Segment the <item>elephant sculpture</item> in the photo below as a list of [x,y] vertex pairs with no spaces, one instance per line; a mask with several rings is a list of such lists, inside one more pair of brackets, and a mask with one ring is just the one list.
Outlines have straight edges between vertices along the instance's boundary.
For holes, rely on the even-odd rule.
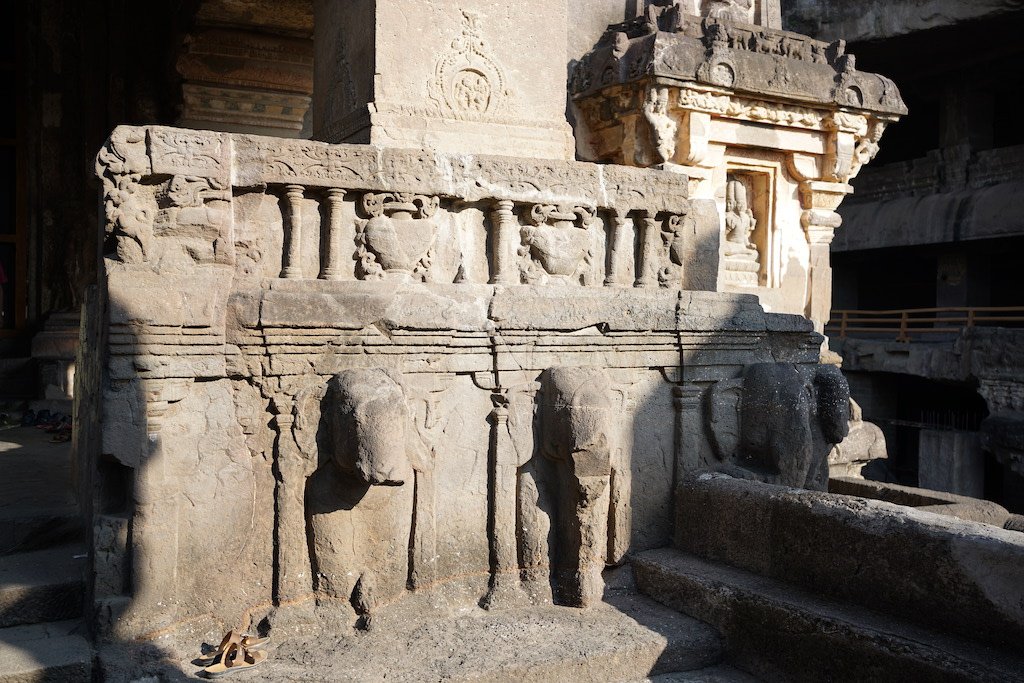
[[414,501],[414,471],[423,468],[426,457],[423,445],[416,432],[401,383],[383,369],[358,369],[341,372],[330,381],[323,405],[320,465],[307,482],[305,501],[316,593],[320,598],[348,600],[357,614],[366,615],[377,605],[395,599],[406,589],[409,573],[409,553]]
[[542,377],[542,396],[540,408],[541,440],[540,452],[550,466],[548,493],[555,522],[551,556],[556,601],[571,606],[584,607],[601,601],[604,586],[602,576],[607,554],[609,506],[609,487],[611,476],[613,401],[609,380],[602,370],[558,367],[547,370]]
[[799,366],[789,363],[761,363],[748,366],[740,379],[719,381],[706,393],[704,416],[713,451],[720,462],[717,468],[731,474],[792,487],[826,490],[828,479],[828,455],[833,446],[845,438],[849,430],[850,410],[848,385],[839,368],[831,365]]

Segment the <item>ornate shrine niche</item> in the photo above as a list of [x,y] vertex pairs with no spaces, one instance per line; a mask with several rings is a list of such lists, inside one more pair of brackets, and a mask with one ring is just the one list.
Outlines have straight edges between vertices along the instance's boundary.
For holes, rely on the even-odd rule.
[[724,276],[726,284],[738,287],[768,287],[777,286],[777,261],[775,257],[776,247],[779,237],[775,219],[776,189],[775,169],[768,167],[729,166],[724,189],[724,231],[723,236]]
[[728,20],[734,22],[751,24],[755,23],[756,13],[759,8],[757,0],[701,0],[701,15],[720,20]]

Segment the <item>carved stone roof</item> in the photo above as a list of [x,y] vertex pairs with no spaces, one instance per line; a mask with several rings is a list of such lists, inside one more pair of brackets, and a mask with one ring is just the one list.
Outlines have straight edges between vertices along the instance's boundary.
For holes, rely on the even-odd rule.
[[754,95],[764,99],[795,102],[830,108],[841,107],[874,113],[883,117],[905,115],[907,110],[897,87],[891,80],[880,75],[857,71],[854,56],[846,52],[845,41],[826,43],[798,34],[751,24],[690,16],[669,7],[661,12],[610,27],[596,47],[575,65],[569,84],[570,92],[577,99],[606,88],[650,78],[662,83],[691,82],[720,87],[735,93]]

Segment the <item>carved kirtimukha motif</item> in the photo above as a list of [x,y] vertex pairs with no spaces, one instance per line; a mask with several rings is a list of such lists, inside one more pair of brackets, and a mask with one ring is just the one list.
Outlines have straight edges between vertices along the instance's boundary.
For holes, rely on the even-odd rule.
[[554,284],[590,284],[589,267],[593,252],[593,240],[588,228],[596,215],[592,209],[567,205],[534,205],[528,217],[529,223],[521,229],[522,245],[518,253],[527,260],[522,268],[522,280],[530,284],[548,281]]
[[407,280],[415,279],[424,280],[430,267],[431,253],[437,234],[437,226],[431,219],[439,205],[439,198],[409,193],[368,193],[363,196],[362,205],[364,212],[370,216],[369,220],[357,226],[356,238],[357,250],[361,279],[388,278]]
[[440,115],[462,120],[485,120],[504,110],[510,95],[505,74],[493,55],[478,26],[479,16],[472,12],[462,11],[462,33],[453,40],[449,51],[442,55],[436,64],[433,76],[428,84],[429,95],[440,111]]
[[740,285],[756,287],[758,283],[758,274],[760,267],[760,260],[757,248],[752,239],[757,222],[748,200],[748,188],[739,176],[730,176],[727,185],[725,224],[725,239],[723,243],[726,276],[729,281]]

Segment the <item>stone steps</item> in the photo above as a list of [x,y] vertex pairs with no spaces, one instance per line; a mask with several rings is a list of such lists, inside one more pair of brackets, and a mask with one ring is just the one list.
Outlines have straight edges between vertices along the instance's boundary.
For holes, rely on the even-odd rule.
[[60,507],[48,506],[37,508],[22,508],[6,511],[0,510],[0,556],[16,552],[24,552],[42,549],[79,540],[83,534],[83,522],[76,506],[66,506]]
[[81,545],[71,544],[32,552],[18,553],[0,557],[0,628],[65,620],[82,616],[84,594],[84,573],[86,566],[85,550]]
[[92,651],[89,641],[84,637],[85,627],[81,622],[72,620],[6,628],[0,629],[0,683],[40,683],[44,682],[85,683],[92,680]]
[[656,675],[646,679],[640,683],[757,683],[758,679],[734,668],[726,665],[717,665],[692,671],[668,673]]
[[716,564],[671,548],[641,553],[632,563],[640,590],[663,604],[718,627],[725,638],[729,662],[766,680],[805,681],[921,680],[936,681],[1020,681],[1024,666],[1024,658],[995,647],[931,631],[898,618],[824,598],[778,581],[724,565]]

